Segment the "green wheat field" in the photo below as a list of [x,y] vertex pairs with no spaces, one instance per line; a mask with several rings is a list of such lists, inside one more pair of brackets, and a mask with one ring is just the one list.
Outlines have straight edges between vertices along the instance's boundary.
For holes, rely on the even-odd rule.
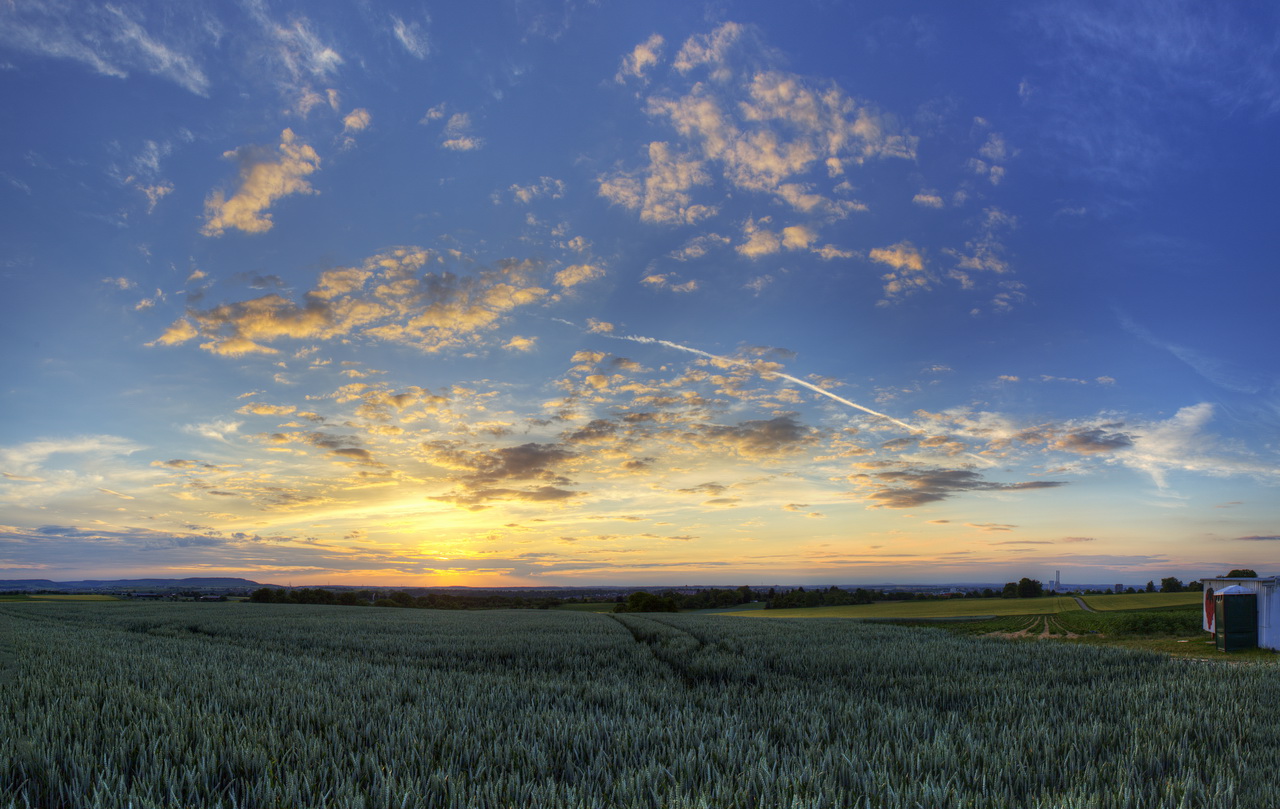
[[0,604],[0,807],[352,807],[504,807],[542,809],[778,807],[1120,809],[1271,806],[1280,783],[1280,730],[1270,712],[1280,699],[1280,672],[1270,663],[1211,663],[1134,650],[1051,641],[1022,641],[873,622],[684,614],[598,614],[582,611],[434,611],[262,604],[159,604],[29,601]]

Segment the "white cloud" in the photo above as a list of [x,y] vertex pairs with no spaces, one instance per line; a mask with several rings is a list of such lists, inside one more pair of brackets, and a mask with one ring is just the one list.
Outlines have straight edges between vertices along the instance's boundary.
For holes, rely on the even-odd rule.
[[144,448],[140,445],[126,438],[108,435],[91,435],[64,439],[39,440],[0,449],[0,462],[10,478],[19,479],[29,477],[42,468],[52,456],[62,454],[101,456],[128,455]]
[[430,42],[421,25],[415,21],[406,22],[393,14],[392,19],[392,31],[395,37],[405,49],[409,53],[417,59],[425,59],[430,52]]
[[1219,437],[1204,432],[1205,427],[1213,420],[1215,409],[1213,404],[1205,402],[1181,408],[1172,418],[1133,427],[1134,436],[1132,449],[1118,456],[1122,463],[1148,473],[1159,488],[1164,489],[1168,486],[1168,474],[1173,471],[1194,472],[1219,477],[1247,475],[1274,482],[1280,481],[1280,470],[1236,449]]
[[216,420],[211,422],[186,425],[182,428],[184,432],[222,442],[227,442],[229,436],[238,432],[242,422],[226,420]]
[[[326,81],[334,77],[344,60],[334,48],[323,41],[307,17],[295,14],[287,24],[279,23],[270,17],[264,0],[245,0],[245,6],[257,26],[262,38],[257,46],[261,63],[269,66],[271,77],[283,94],[296,96],[296,111],[304,115],[320,97],[313,90],[311,82]],[[329,104],[336,110],[335,90],[328,91]]]
[[77,3],[64,0],[44,0],[37,3],[9,3],[0,28],[0,42],[16,49],[49,57],[73,60],[89,66],[100,74],[123,79],[132,71],[146,72],[172,82],[197,95],[207,96],[211,84],[195,55],[183,52],[176,43],[162,41],[149,22],[137,8],[111,4]]

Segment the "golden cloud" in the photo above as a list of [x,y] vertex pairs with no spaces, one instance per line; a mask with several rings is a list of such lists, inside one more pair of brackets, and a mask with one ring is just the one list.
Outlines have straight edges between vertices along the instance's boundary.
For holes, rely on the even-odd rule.
[[273,222],[267,208],[278,199],[291,194],[315,192],[305,178],[319,168],[320,160],[313,148],[298,140],[291,129],[284,129],[281,136],[281,141],[275,154],[258,147],[245,147],[224,153],[225,158],[239,161],[240,188],[229,199],[220,191],[215,191],[205,202],[206,223],[200,232],[207,236],[221,236],[227,228],[235,228],[248,233],[261,233],[272,229]]
[[238,356],[254,353],[278,353],[267,344],[283,339],[320,340],[358,335],[410,345],[430,353],[458,345],[498,326],[506,312],[541,301],[550,292],[532,282],[537,268],[532,262],[509,260],[494,268],[469,275],[426,271],[427,266],[443,264],[442,256],[420,247],[396,248],[368,259],[359,267],[323,272],[315,287],[296,301],[277,293],[200,310],[192,308],[150,345],[176,345],[200,336],[207,340],[200,347],[219,355]]
[[605,272],[603,268],[597,265],[587,264],[576,264],[559,271],[555,276],[555,284],[566,288],[601,277]]

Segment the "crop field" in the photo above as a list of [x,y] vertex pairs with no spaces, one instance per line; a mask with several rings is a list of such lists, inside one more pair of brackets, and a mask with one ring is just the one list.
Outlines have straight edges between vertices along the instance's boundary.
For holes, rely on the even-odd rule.
[[7,601],[115,601],[119,600],[114,596],[103,594],[37,594],[5,593],[0,595],[0,602]]
[[1141,809],[1269,806],[1280,784],[1280,732],[1268,710],[1280,697],[1275,666],[1193,664],[1154,654],[1065,644],[1022,643],[858,621],[739,620],[722,615],[604,614],[551,610],[465,612],[261,604],[26,603],[0,605],[0,807],[183,809],[202,807],[427,807],[551,809],[933,808],[1002,809]]
[[1155,593],[1090,595],[1082,596],[1086,603],[1095,610],[1136,610],[1202,604],[1204,597],[1202,592]]
[[985,598],[932,599],[923,601],[889,601],[870,604],[754,611],[741,612],[744,616],[756,618],[809,618],[830,617],[853,618],[899,618],[903,619],[1050,614],[1080,610],[1079,604],[1070,596],[1021,599]]

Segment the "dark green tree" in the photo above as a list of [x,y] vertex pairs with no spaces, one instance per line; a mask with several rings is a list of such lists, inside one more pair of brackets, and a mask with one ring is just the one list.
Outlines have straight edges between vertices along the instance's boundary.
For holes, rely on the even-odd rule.
[[1257,578],[1257,573],[1252,569],[1234,569],[1224,576],[1226,578]]
[[1150,580],[1146,585],[1145,592],[1152,593],[1156,591],[1156,588],[1153,580]]
[[673,600],[669,598],[665,598],[643,591],[637,591],[629,595],[625,603],[616,605],[613,612],[676,612],[677,608]]
[[1181,581],[1175,577],[1166,577],[1161,579],[1160,591],[1174,593],[1181,592],[1186,589]]
[[1020,598],[1032,598],[1041,596],[1043,593],[1043,586],[1040,581],[1031,579],[1023,576],[1017,584],[1017,596]]
[[1004,585],[1001,595],[1002,598],[1014,598],[1018,597],[1018,582],[1009,582]]

